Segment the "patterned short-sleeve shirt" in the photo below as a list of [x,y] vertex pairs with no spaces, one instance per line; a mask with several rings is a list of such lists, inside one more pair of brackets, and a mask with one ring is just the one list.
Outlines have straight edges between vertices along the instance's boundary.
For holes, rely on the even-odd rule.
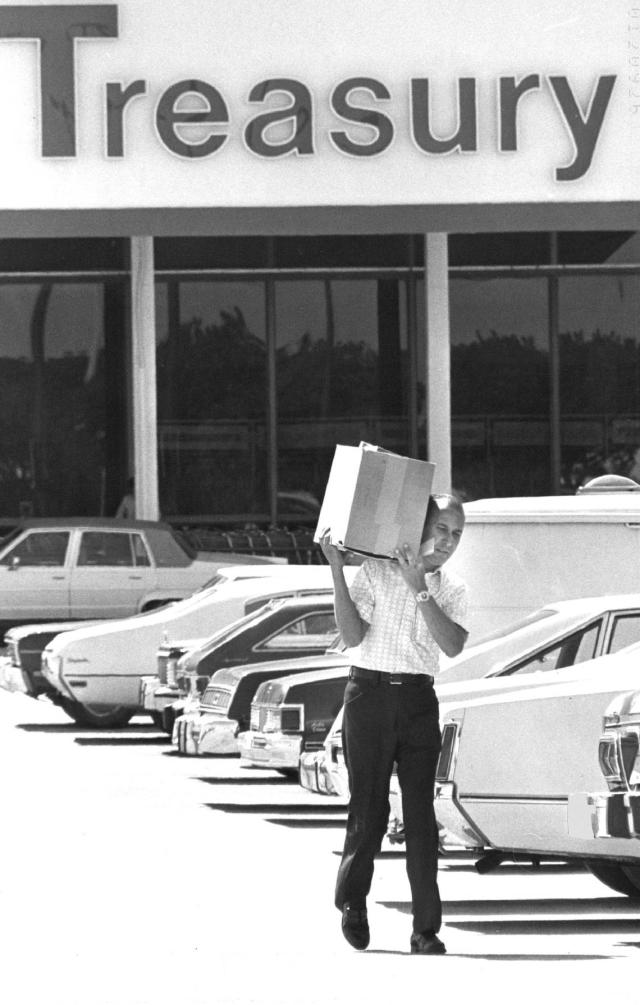
[[[426,624],[412,592],[405,582],[397,563],[385,560],[367,559],[360,568],[350,588],[350,594],[361,617],[369,626],[359,646],[353,650],[354,663],[372,670],[437,675],[441,651]],[[440,607],[455,623],[467,631],[467,586],[461,579],[444,568],[425,575],[425,584]]]

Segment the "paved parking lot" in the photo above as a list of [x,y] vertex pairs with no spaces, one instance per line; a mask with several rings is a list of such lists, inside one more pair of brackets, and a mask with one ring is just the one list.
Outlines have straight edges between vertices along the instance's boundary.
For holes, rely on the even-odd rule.
[[126,729],[102,734],[77,728],[51,705],[0,692],[2,835],[0,854],[0,947],[5,1002],[106,1005],[269,1003],[395,1002],[410,995],[415,1002],[434,994],[453,1002],[557,1001],[568,992],[582,1002],[605,1001],[615,989],[626,996],[635,985],[640,945],[640,910],[628,899],[613,893],[580,868],[548,863],[539,869],[509,864],[480,877],[466,855],[442,859],[441,880],[448,957],[437,959],[409,957],[410,915],[402,849],[385,846],[378,862],[370,904],[372,939],[368,952],[356,954],[342,938],[332,895],[346,809],[337,799],[316,797],[275,773],[240,768],[237,758],[184,759],[176,756],[166,738],[142,718]]

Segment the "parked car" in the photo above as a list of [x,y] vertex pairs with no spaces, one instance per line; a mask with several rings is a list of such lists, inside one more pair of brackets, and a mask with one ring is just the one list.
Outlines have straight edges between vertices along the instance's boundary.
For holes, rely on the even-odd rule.
[[301,786],[311,791],[324,795],[333,795],[349,798],[349,788],[342,742],[342,725],[344,706],[341,705],[320,750],[302,751],[299,762],[299,779]]
[[344,665],[289,675],[276,680],[271,679],[259,685],[251,705],[250,729],[238,735],[241,762],[257,767],[266,767],[298,775],[300,758],[303,753],[322,751],[324,742],[343,703],[345,686],[350,666],[345,660]]
[[[41,666],[43,649],[60,632],[101,624],[107,619],[93,620],[47,622],[16,626],[6,632],[4,638],[4,648],[0,657],[0,687],[10,691],[17,691],[34,698],[44,695],[56,702],[61,694],[44,676]],[[221,567],[208,583],[208,587],[229,581],[262,578],[273,574],[273,566],[235,564]]]
[[443,744],[436,774],[436,815],[446,843],[467,848],[479,856],[478,868],[483,872],[509,858],[556,858],[583,862],[601,881],[620,892],[640,896],[640,859],[626,838],[611,837],[605,842],[593,834],[593,807],[575,795],[596,792],[603,782],[598,753],[603,711],[620,692],[639,686],[640,642],[626,649],[572,666],[494,680],[492,690],[441,704]]
[[[143,708],[153,714],[161,714],[163,710],[188,694],[202,693],[212,674],[222,667],[286,658],[293,655],[311,655],[323,653],[337,634],[332,592],[328,589],[323,593],[289,598],[281,597],[270,600],[262,608],[230,624],[209,638],[193,644],[163,643],[158,652],[158,675],[142,678],[140,703]],[[166,680],[170,658],[172,669],[172,681]],[[185,656],[180,665],[180,675],[176,671],[180,656]]]
[[223,564],[231,564],[232,556],[194,551],[183,536],[164,523],[110,518],[69,518],[65,519],[30,519],[19,524],[0,544],[0,631],[13,625],[46,620],[120,618],[186,597],[209,581]]
[[[443,703],[466,697],[478,699],[484,694],[503,687],[506,680],[521,688],[538,685],[540,672],[561,671],[606,653],[613,653],[640,639],[640,596],[634,594],[558,602],[536,611],[508,630],[503,630],[467,649],[454,659],[443,659],[443,667],[435,682],[442,712]],[[336,744],[332,749],[334,760],[323,769],[331,778],[338,791],[346,792],[348,787],[341,747]],[[401,813],[396,791],[391,796],[396,812]],[[340,735],[338,722],[332,735],[337,741]]]
[[30,697],[37,698],[43,695],[55,700],[59,693],[47,680],[42,673],[41,662],[43,649],[54,637],[62,632],[98,623],[81,621],[63,621],[40,624],[16,626],[6,631],[4,639],[4,647],[0,660],[0,687],[8,691],[22,693]]
[[251,703],[256,691],[263,681],[272,680],[289,675],[295,672],[344,669],[348,666],[348,658],[342,650],[329,649],[325,654],[264,662],[218,670],[212,676],[197,707],[176,719],[173,734],[173,741],[180,753],[190,755],[239,753],[239,736],[250,727]]
[[[568,823],[570,836],[577,838],[597,839],[604,853],[613,838],[624,841],[625,857],[612,862],[601,857],[592,862],[593,871],[608,885],[619,892],[635,897],[640,897],[640,689],[636,689],[617,694],[605,709],[601,734],[598,743],[598,758],[603,778],[600,786],[588,792],[574,792],[569,797]],[[605,782],[608,789],[602,790]]]
[[273,575],[260,577],[254,580],[222,581],[172,605],[134,617],[77,629],[58,635],[48,643],[43,653],[42,666],[44,677],[59,691],[62,707],[77,721],[89,721],[95,725],[113,726],[127,722],[133,714],[140,712],[140,679],[154,672],[157,647],[165,636],[188,637],[211,633],[263,604],[272,597],[309,593],[332,586],[329,566],[273,566]]

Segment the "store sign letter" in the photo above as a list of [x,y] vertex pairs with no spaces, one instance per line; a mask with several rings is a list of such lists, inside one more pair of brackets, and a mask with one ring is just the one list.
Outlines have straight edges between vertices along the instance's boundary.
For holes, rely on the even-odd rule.
[[116,5],[86,5],[13,6],[0,8],[0,38],[34,40],[38,41],[41,103],[42,157],[74,157],[76,153],[75,70],[74,47],[75,39],[114,38],[118,33],[118,14]]
[[[597,75],[586,100],[581,99],[567,76],[530,73],[521,77],[501,76],[493,84],[490,103],[485,79],[467,75],[454,80],[448,95],[425,74],[395,84],[395,92],[382,80],[364,74],[339,81],[329,94],[321,83],[315,92],[305,81],[284,76],[269,77],[249,86],[236,100],[226,98],[216,65],[211,68],[218,85],[187,75],[154,96],[149,81],[136,78],[127,66],[128,80],[104,82],[104,130],[108,160],[125,158],[128,110],[133,100],[145,98],[144,114],[162,149],[186,160],[200,160],[218,154],[234,137],[259,159],[294,157],[314,158],[323,138],[316,135],[323,128],[335,154],[356,158],[372,158],[385,153],[392,145],[401,122],[414,146],[413,169],[417,155],[425,159],[474,154],[492,148],[502,154],[519,152],[518,128],[530,101],[545,103],[545,121],[552,115],[572,148],[566,161],[555,167],[556,182],[581,180],[591,167],[616,81],[615,75]],[[29,40],[37,43],[36,69],[40,86],[41,153],[44,158],[76,158],[76,41],[118,38],[118,4],[42,4],[0,6],[0,40]],[[525,144],[529,154],[537,139],[531,124]],[[229,109],[237,108],[244,101],[245,109],[233,122]],[[316,115],[315,102],[325,101],[325,117]],[[328,110],[336,122],[325,124]],[[137,6],[132,2],[129,23]],[[403,112],[408,98],[409,117]],[[210,5],[212,26],[215,5]]]

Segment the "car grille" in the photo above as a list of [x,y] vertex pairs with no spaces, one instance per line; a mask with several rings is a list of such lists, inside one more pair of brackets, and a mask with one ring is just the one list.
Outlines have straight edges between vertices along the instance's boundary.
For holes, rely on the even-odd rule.
[[205,709],[226,710],[231,703],[232,693],[228,690],[217,687],[207,687],[205,690],[201,700],[201,707]]
[[458,723],[448,723],[443,727],[442,734],[442,742],[441,749],[436,769],[436,780],[440,782],[444,782],[448,780],[452,769],[452,765],[455,742],[458,730]]

